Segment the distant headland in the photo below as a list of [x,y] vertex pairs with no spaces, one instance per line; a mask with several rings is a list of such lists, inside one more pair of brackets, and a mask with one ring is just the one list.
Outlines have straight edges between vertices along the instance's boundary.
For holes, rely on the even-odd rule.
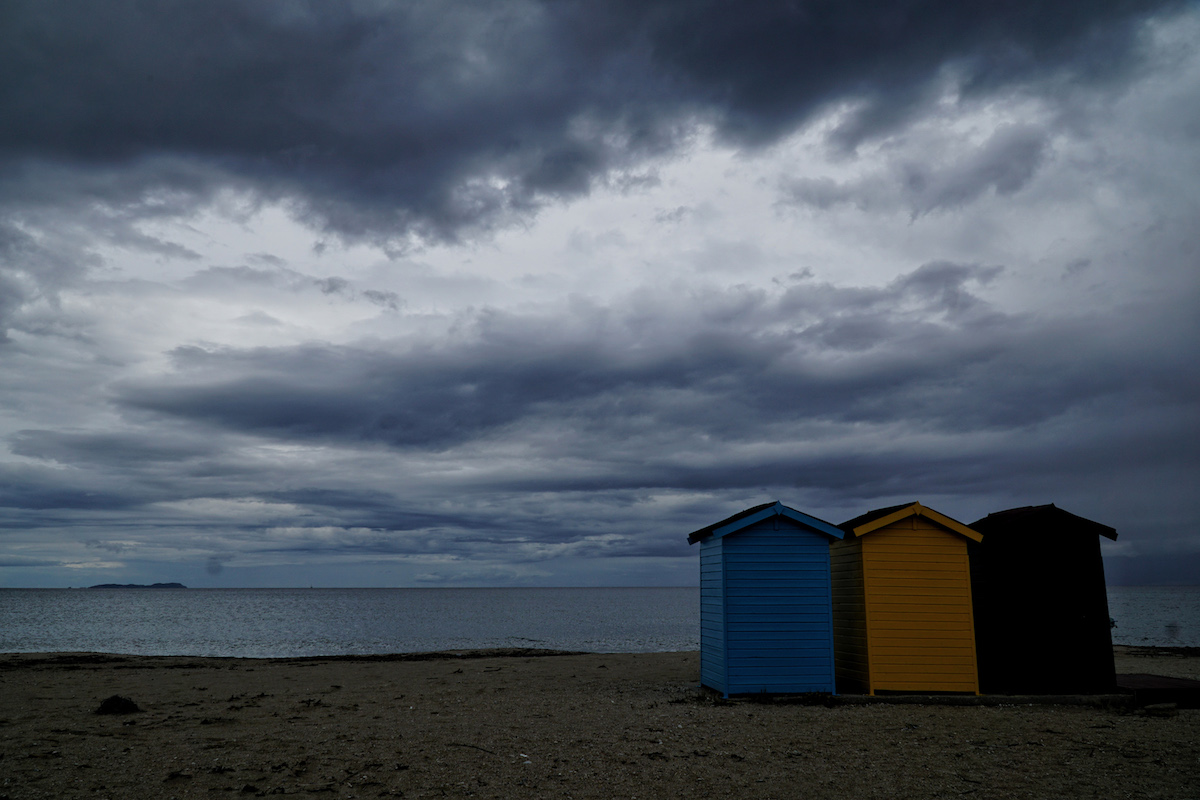
[[170,582],[168,583],[156,583],[148,585],[142,584],[117,584],[113,583],[101,584],[87,587],[91,589],[179,589],[188,588],[184,585],[176,582]]

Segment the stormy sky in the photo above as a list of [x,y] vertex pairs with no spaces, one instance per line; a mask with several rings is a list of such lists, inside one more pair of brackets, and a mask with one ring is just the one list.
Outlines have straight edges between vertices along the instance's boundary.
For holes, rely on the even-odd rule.
[[1063,3],[938,0],[747,2],[563,0],[93,3],[13,0],[0,8],[0,587],[179,581],[195,586],[695,585],[699,566],[686,534],[748,506],[774,499],[836,524],[875,507],[916,500],[966,523],[1007,507],[1051,503],[1118,529],[1103,551],[1112,583],[1197,582],[1200,562],[1200,5],[1132,0]]

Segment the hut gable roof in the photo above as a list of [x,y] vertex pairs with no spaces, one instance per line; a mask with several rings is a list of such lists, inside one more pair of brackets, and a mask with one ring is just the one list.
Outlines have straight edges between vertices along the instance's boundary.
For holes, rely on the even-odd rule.
[[860,536],[885,527],[903,519],[913,516],[923,517],[950,531],[976,542],[982,541],[983,536],[969,527],[932,509],[922,506],[918,501],[874,510],[843,523],[839,527],[844,531],[855,536]]
[[777,516],[785,517],[813,530],[835,539],[843,538],[843,532],[836,526],[812,516],[783,505],[781,502],[775,501],[746,509],[723,520],[691,533],[687,538],[690,545],[713,536],[719,538],[736,532],[766,519]]
[[971,525],[986,533],[987,529],[995,526],[1024,525],[1050,525],[1061,530],[1099,535],[1115,541],[1118,535],[1114,528],[1078,516],[1059,508],[1052,503],[1043,505],[1020,507],[991,513]]

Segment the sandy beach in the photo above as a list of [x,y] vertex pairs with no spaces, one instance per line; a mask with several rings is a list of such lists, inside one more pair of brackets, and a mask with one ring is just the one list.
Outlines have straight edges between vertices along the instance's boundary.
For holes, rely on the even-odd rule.
[[[1197,798],[1200,793],[1200,709],[1137,709],[1096,699],[1081,703],[1037,704],[1015,701],[966,706],[933,704],[722,700],[698,686],[698,653],[548,655],[528,650],[427,656],[293,659],[225,659],[59,654],[0,654],[0,798],[186,798],[285,794],[320,797],[537,797],[970,798]],[[1200,652],[1117,647],[1117,670],[1200,678]],[[114,694],[132,699],[141,710],[130,714],[96,714],[101,702]]]

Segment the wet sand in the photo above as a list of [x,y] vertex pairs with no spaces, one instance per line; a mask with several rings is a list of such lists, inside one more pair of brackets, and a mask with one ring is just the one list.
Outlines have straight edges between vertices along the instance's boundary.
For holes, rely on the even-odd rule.
[[[979,706],[726,701],[698,687],[698,653],[544,655],[527,650],[449,656],[303,659],[225,659],[57,654],[0,655],[0,798],[183,798],[282,795],[322,797],[530,797],[971,798],[1195,798],[1200,794],[1200,709],[1140,710],[1104,703],[1048,705],[1011,702]],[[1117,647],[1118,670],[1200,678],[1200,652]],[[126,715],[97,715],[96,708],[111,694],[129,697],[143,710]]]

